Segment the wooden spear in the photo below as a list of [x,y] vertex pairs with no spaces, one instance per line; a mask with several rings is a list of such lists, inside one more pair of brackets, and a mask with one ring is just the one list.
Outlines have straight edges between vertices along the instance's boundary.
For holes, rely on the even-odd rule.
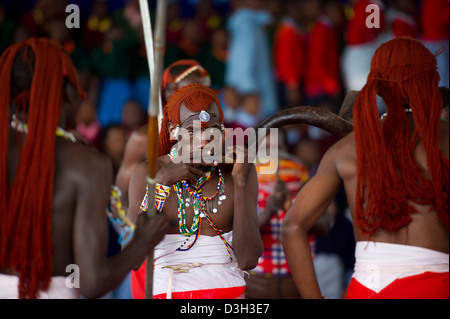
[[[157,4],[154,45],[152,43],[151,24],[147,0],[139,0],[144,34],[145,43],[150,70],[154,71],[150,73],[151,81],[150,102],[148,108],[149,123],[148,132],[148,151],[147,155],[148,165],[148,174],[147,178],[148,194],[148,208],[147,213],[148,217],[152,217],[156,215],[155,202],[156,175],[159,145],[159,125],[158,116],[160,109],[160,88],[163,69],[163,61],[165,46],[165,30],[166,22],[167,0],[158,0]],[[153,299],[153,251],[147,256],[146,271],[146,290],[145,295],[147,299]]]

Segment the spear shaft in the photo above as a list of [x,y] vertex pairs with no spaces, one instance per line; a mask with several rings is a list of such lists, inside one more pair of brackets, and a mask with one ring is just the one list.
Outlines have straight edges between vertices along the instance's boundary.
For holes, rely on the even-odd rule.
[[[154,42],[152,38],[151,24],[147,0],[139,0],[144,34],[145,43],[150,72],[151,82],[150,99],[148,109],[149,122],[148,133],[148,151],[147,155],[148,163],[148,174],[147,178],[148,194],[148,205],[147,216],[150,218],[156,215],[155,201],[156,177],[158,154],[159,147],[158,143],[159,139],[159,125],[158,116],[160,112],[160,89],[163,67],[163,62],[165,46],[165,30],[166,22],[167,0],[158,0],[157,5]],[[147,256],[146,271],[146,290],[145,295],[147,299],[153,299],[153,251]]]

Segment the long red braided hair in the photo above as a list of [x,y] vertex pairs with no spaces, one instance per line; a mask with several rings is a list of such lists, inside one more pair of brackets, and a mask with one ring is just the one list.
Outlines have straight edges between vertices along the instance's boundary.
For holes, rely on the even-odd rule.
[[[407,201],[411,201],[420,205],[430,205],[448,232],[449,228],[449,161],[439,149],[440,129],[440,116],[442,109],[442,101],[438,87],[439,77],[436,66],[436,57],[418,41],[412,38],[404,37],[392,40],[381,45],[373,55],[370,74],[354,105],[354,133],[356,145],[357,167],[356,222],[363,234],[371,235],[380,227],[392,233],[408,225],[415,210]],[[426,153],[428,172],[421,168],[413,156],[418,141],[422,142]],[[387,107],[387,116],[383,124],[379,119],[376,100],[377,93],[382,97]],[[405,109],[410,106],[416,129],[412,128]]]
[[[4,52],[0,60],[0,223],[0,267],[19,274],[19,298],[38,298],[38,291],[48,289],[52,272],[52,232],[51,227],[53,186],[55,163],[55,133],[60,117],[63,85],[66,78],[83,95],[78,85],[76,71],[68,55],[64,53],[59,45],[46,39],[31,38],[23,42],[12,45]],[[8,158],[11,112],[15,107],[15,115],[27,120],[28,130],[23,146],[19,142],[18,162],[14,180],[9,182],[8,173]],[[19,133],[16,133],[18,142],[22,139]]]

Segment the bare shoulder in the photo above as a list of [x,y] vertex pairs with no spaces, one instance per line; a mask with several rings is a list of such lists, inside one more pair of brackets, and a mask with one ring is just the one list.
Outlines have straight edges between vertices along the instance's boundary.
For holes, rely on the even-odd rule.
[[332,146],[328,149],[323,158],[322,161],[329,165],[333,165],[341,178],[345,180],[352,178],[356,175],[356,158],[355,141],[353,131],[338,141]]
[[355,157],[355,140],[353,132],[351,132],[344,137],[339,140],[330,147],[327,151],[325,155],[331,159],[335,162],[348,157]]
[[135,167],[135,165],[146,159],[147,145],[148,138],[147,135],[147,125],[132,132],[126,144],[125,152],[122,164],[121,169],[131,169]]
[[111,161],[103,154],[92,147],[79,143],[74,143],[63,140],[58,140],[56,146],[56,160],[57,168],[63,168],[63,171],[66,178],[70,178],[72,181],[84,183],[88,182],[92,183],[99,179],[111,184],[112,182],[112,178],[113,170]]
[[145,145],[146,147],[147,140],[148,126],[144,126],[132,132],[129,138],[128,143],[131,145],[137,144],[138,145]]

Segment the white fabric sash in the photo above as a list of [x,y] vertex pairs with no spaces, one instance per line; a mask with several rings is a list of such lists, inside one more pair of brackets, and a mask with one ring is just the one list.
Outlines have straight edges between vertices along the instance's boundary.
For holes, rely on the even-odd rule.
[[[191,244],[195,236],[188,237],[178,234],[167,234],[164,238],[155,248],[154,253],[154,262],[155,266],[154,270],[153,291],[154,295],[166,293],[170,299],[171,292],[175,292],[222,288],[240,287],[245,285],[244,272],[237,267],[236,257],[232,251],[233,263],[231,262],[225,245],[219,236],[210,236],[200,235],[195,244],[188,251],[177,251],[179,247],[186,248]],[[224,234],[225,239],[232,244],[232,231]]]
[[427,272],[443,273],[449,271],[449,254],[444,253],[420,247],[387,243],[361,241],[363,242],[357,242],[355,252],[355,264],[353,278],[368,288],[378,293],[387,286],[397,279],[418,275]]

